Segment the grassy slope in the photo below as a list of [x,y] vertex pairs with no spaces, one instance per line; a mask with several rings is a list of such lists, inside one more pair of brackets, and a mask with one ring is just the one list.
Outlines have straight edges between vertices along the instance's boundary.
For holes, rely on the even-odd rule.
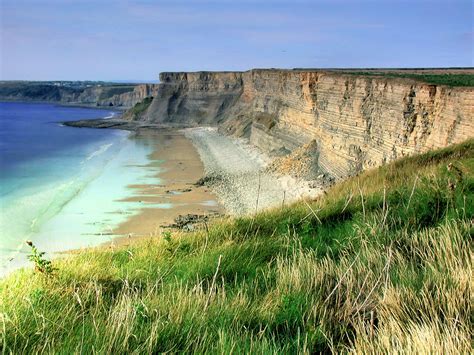
[[[472,247],[474,207],[474,139],[460,145],[400,161],[363,174],[333,187],[324,198],[258,214],[254,217],[221,222],[210,227],[209,231],[151,239],[123,249],[86,251],[77,256],[54,262],[58,270],[51,278],[25,269],[0,282],[1,345],[6,352],[60,351],[67,354],[75,351],[118,353],[140,351],[278,352],[282,353],[349,350],[383,353],[395,350],[467,353],[471,350],[470,323],[472,292]],[[449,162],[456,167],[448,171]]]
[[142,101],[137,103],[125,113],[125,118],[128,118],[132,120],[139,120],[144,112],[146,111],[152,102],[153,101],[153,97],[147,97],[142,100]]

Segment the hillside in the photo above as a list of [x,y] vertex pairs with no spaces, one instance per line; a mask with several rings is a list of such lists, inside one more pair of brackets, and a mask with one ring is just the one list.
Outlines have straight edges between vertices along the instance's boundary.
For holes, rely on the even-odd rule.
[[121,248],[88,250],[53,262],[54,272],[47,275],[29,269],[17,272],[0,282],[0,350],[5,353],[62,352],[101,353],[161,352],[284,353],[334,351],[352,351],[364,353],[410,352],[439,353],[467,353],[471,351],[471,321],[474,197],[474,139],[454,146],[403,159],[369,170],[332,186],[324,197],[277,208],[251,217],[224,220],[210,225],[208,229],[192,233],[171,232]]

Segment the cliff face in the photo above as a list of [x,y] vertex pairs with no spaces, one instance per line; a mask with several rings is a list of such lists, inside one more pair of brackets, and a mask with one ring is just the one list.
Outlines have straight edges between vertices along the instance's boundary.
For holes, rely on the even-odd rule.
[[207,124],[218,124],[227,118],[228,111],[235,106],[243,88],[241,73],[211,73],[202,72],[198,73],[164,73],[160,74],[160,79],[161,83],[147,112],[142,116],[141,120],[163,123],[184,123]]
[[248,137],[251,143],[274,155],[285,155],[310,142],[316,142],[315,154],[319,171],[341,178],[415,152],[421,152],[459,142],[474,136],[474,87],[451,87],[432,85],[408,79],[373,76],[360,76],[334,72],[312,71],[252,70],[247,72],[161,73],[161,83],[150,106],[140,119],[157,123],[175,122],[191,124],[216,124],[224,133]]
[[[256,117],[251,121],[250,142],[264,149],[278,150],[282,147],[292,151],[298,146],[314,139],[317,143],[319,155],[318,159],[321,170],[339,178],[356,173],[360,170],[376,166],[405,155],[455,143],[474,136],[474,93],[472,89],[438,87],[409,80],[366,77],[328,73],[256,71],[243,74],[251,85],[246,86],[241,101]],[[229,122],[227,126],[233,131],[233,123]]]

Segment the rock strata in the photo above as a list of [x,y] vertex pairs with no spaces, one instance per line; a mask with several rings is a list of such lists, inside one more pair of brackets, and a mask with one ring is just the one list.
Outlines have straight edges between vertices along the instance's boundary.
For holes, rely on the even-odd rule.
[[216,125],[222,133],[247,138],[250,143],[275,157],[287,155],[314,141],[316,148],[312,154],[312,174],[328,176],[337,180],[404,156],[457,143],[474,136],[474,87],[451,87],[429,84],[411,79],[347,74],[343,72],[312,70],[259,70],[239,72],[162,73],[152,103],[139,119],[148,123],[176,123],[190,125]]

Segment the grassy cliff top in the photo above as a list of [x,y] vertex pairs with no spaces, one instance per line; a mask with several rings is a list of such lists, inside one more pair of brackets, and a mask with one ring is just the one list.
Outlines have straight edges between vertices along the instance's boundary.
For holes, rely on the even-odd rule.
[[405,78],[412,79],[423,82],[436,85],[442,85],[456,87],[456,86],[463,87],[474,87],[474,74],[470,73],[428,73],[392,72],[388,71],[384,72],[370,71],[355,71],[351,72],[347,72],[346,74],[361,76],[375,76],[391,78]]
[[170,352],[283,353],[333,351],[351,351],[379,353],[396,352],[467,353],[471,351],[470,325],[472,286],[474,195],[474,139],[462,144],[402,160],[364,173],[332,187],[325,196],[315,201],[304,201],[249,217],[225,220],[212,225],[209,230],[192,233],[171,232],[121,248],[87,250],[78,255],[53,262],[56,271],[48,276],[29,269],[19,271],[0,282],[0,348],[4,353],[33,352],[89,353]]

